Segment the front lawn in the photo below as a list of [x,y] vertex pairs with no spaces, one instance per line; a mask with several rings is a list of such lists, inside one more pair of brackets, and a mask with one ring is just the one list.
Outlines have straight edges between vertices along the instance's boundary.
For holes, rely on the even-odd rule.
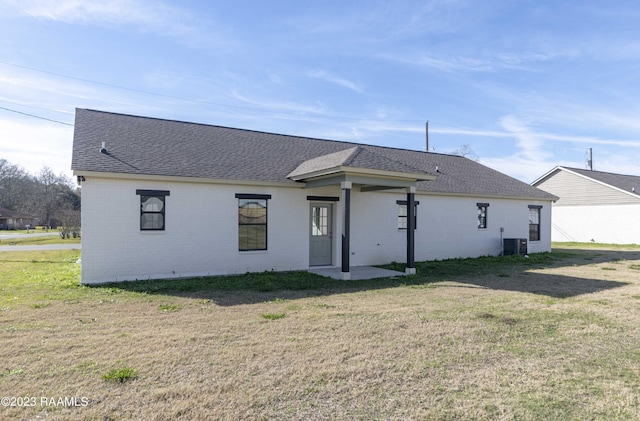
[[364,419],[523,420],[576,419],[629,420],[640,419],[640,248],[588,249],[569,248],[527,258],[515,257],[467,259],[419,263],[416,276],[356,282],[333,281],[303,272],[250,274],[234,277],[144,282],[87,287],[79,285],[78,251],[0,252],[0,341],[3,359],[0,368],[0,396],[36,398],[33,406],[0,407],[1,419],[101,420],[248,419],[341,420]]

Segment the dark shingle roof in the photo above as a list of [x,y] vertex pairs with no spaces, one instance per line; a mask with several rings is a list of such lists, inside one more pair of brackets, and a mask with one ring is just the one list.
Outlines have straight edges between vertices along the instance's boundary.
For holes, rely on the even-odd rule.
[[[286,177],[303,164],[312,165],[316,159],[326,156],[354,167],[403,172],[422,173],[438,176],[435,181],[418,182],[418,191],[485,196],[520,197],[554,200],[554,196],[464,157],[393,148],[277,134],[177,121],[127,115],[77,108],[72,161],[72,169],[78,173],[82,171],[237,180],[252,180],[266,182],[293,182]],[[107,153],[99,153],[103,141]]]
[[15,218],[34,219],[34,217],[4,208],[0,208],[0,219],[13,218]]
[[582,169],[566,167],[560,167],[581,175],[606,184],[619,189],[629,192],[640,193],[640,176],[626,175]]

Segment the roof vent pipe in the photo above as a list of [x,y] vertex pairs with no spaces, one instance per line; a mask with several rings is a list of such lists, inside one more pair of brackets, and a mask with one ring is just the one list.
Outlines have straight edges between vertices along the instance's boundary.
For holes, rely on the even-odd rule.
[[104,140],[101,145],[101,147],[99,151],[101,152],[99,153],[106,154],[107,152],[106,147],[106,143]]

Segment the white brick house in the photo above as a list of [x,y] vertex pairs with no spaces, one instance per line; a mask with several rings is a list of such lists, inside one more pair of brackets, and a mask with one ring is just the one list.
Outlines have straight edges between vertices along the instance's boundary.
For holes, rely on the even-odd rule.
[[415,271],[414,261],[501,254],[503,238],[528,238],[528,253],[551,251],[551,203],[556,197],[463,157],[392,148],[267,133],[239,129],[78,109],[76,115],[72,168],[82,185],[82,283],[231,274],[267,270],[306,270],[314,266],[339,266],[344,279],[349,279],[351,266],[383,264],[395,261],[406,262],[409,274]]

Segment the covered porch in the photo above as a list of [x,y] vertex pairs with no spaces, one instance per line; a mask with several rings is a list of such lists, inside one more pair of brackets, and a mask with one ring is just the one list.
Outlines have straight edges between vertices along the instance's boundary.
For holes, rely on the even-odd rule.
[[[385,190],[405,191],[406,195],[407,221],[406,234],[406,267],[405,274],[415,274],[415,195],[417,182],[435,180],[435,176],[417,170],[411,167],[377,154],[361,146],[311,159],[302,163],[288,175],[288,179],[305,184],[305,188],[314,188],[339,185],[341,190],[339,210],[342,224],[340,241],[341,249],[339,267],[310,267],[311,272],[343,280],[360,279],[370,279],[377,277],[397,276],[403,273],[367,266],[350,267],[351,247],[351,193],[354,188],[363,193]],[[358,219],[358,214],[352,216]]]

